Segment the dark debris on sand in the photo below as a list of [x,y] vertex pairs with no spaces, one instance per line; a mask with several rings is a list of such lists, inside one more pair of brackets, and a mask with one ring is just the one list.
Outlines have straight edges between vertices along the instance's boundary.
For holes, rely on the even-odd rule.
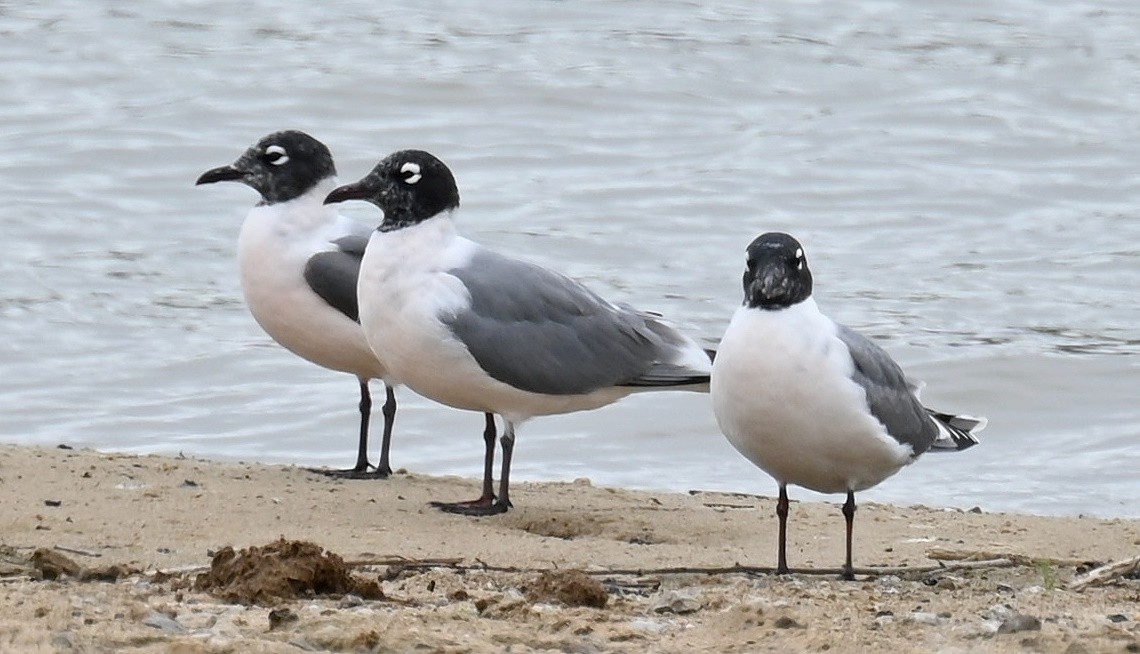
[[385,599],[377,580],[368,580],[352,575],[349,568],[340,556],[311,542],[282,539],[261,547],[247,547],[236,553],[232,547],[223,548],[214,555],[210,568],[195,579],[194,589],[208,592],[228,602],[250,605],[274,606],[282,601],[316,596],[353,594],[364,599]]
[[568,606],[581,606],[597,608],[605,608],[608,598],[605,588],[599,581],[577,569],[543,571],[526,593],[529,600],[535,602],[559,603]]
[[55,550],[47,548],[37,548],[29,558],[28,563],[38,572],[39,578],[46,580],[55,580],[68,577],[84,582],[98,581],[103,582],[114,582],[121,578],[137,573],[136,569],[122,565],[111,565],[95,567],[86,567],[79,564],[69,557]]

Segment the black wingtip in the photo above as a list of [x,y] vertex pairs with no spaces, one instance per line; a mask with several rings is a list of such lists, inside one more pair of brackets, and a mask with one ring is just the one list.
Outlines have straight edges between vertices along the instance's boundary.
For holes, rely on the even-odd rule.
[[659,363],[638,377],[620,385],[628,387],[649,388],[657,388],[707,386],[710,382],[710,374],[702,372],[698,372],[686,367],[669,364]]
[[939,427],[939,435],[931,446],[931,451],[961,451],[977,445],[981,441],[974,435],[986,427],[987,419],[967,416],[949,414],[927,409],[927,412]]

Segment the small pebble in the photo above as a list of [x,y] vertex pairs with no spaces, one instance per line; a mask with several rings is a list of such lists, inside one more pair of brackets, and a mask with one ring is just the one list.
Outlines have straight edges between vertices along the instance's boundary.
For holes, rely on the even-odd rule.
[[698,597],[694,594],[674,590],[663,593],[652,603],[652,611],[655,613],[671,613],[679,615],[696,612],[702,608],[703,604]]
[[152,627],[169,634],[178,634],[185,633],[186,629],[176,620],[158,611],[153,611],[143,619],[142,623],[146,626]]
[[67,631],[54,633],[51,640],[51,644],[60,651],[73,650],[76,648],[74,633]]
[[321,649],[311,643],[303,637],[300,637],[290,641],[289,644],[303,651],[310,652],[315,652]]
[[338,608],[342,608],[342,609],[358,607],[364,604],[364,600],[359,596],[351,594],[347,594],[338,602]]
[[286,624],[296,622],[299,618],[290,608],[278,608],[270,611],[268,615],[269,627],[270,631],[274,630]]
[[653,634],[660,634],[665,631],[666,625],[660,622],[643,618],[635,618],[627,624],[632,629],[639,632]]
[[982,617],[988,619],[993,620],[1002,621],[1013,616],[1014,612],[1010,607],[1004,604],[995,604],[985,611],[982,612]]
[[1037,617],[1019,613],[1015,613],[1000,624],[997,630],[997,634],[1008,634],[1026,631],[1041,631],[1042,622]]
[[928,612],[913,612],[906,618],[905,622],[914,624],[918,624],[930,626],[936,626],[941,624],[942,620],[938,615]]
[[880,586],[885,587],[897,587],[901,582],[901,578],[896,575],[885,575],[878,578],[876,583]]

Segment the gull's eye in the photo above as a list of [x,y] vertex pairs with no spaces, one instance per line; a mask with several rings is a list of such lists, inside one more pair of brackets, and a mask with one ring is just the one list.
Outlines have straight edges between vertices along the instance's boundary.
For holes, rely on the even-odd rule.
[[415,184],[422,179],[421,168],[418,163],[408,162],[402,165],[400,172],[403,176],[402,181],[408,184]]
[[796,270],[802,270],[804,266],[804,257],[802,248],[797,248],[795,252],[794,261],[796,265]]
[[264,158],[268,163],[279,166],[289,162],[289,157],[285,149],[278,145],[270,145],[265,149]]

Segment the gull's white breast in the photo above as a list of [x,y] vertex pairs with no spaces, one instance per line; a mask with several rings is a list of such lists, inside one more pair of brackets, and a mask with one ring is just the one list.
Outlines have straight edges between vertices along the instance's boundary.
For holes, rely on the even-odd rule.
[[318,296],[304,279],[304,270],[309,257],[318,252],[335,249],[330,241],[350,233],[350,224],[333,209],[322,204],[323,198],[336,182],[326,182],[305,195],[290,202],[253,207],[244,222],[238,240],[238,260],[243,294],[251,312],[258,323],[273,339],[295,354],[324,367],[353,374],[362,378],[379,378],[384,376],[384,371],[368,346],[360,326]]
[[739,452],[782,484],[792,484],[827,493],[863,490],[875,485],[911,461],[912,449],[897,442],[870,413],[863,389],[850,378],[854,367],[846,347],[836,335],[836,325],[819,311],[811,298],[787,309],[773,311],[743,307],[737,310],[720,344],[712,370],[711,393],[714,412],[720,428]]

